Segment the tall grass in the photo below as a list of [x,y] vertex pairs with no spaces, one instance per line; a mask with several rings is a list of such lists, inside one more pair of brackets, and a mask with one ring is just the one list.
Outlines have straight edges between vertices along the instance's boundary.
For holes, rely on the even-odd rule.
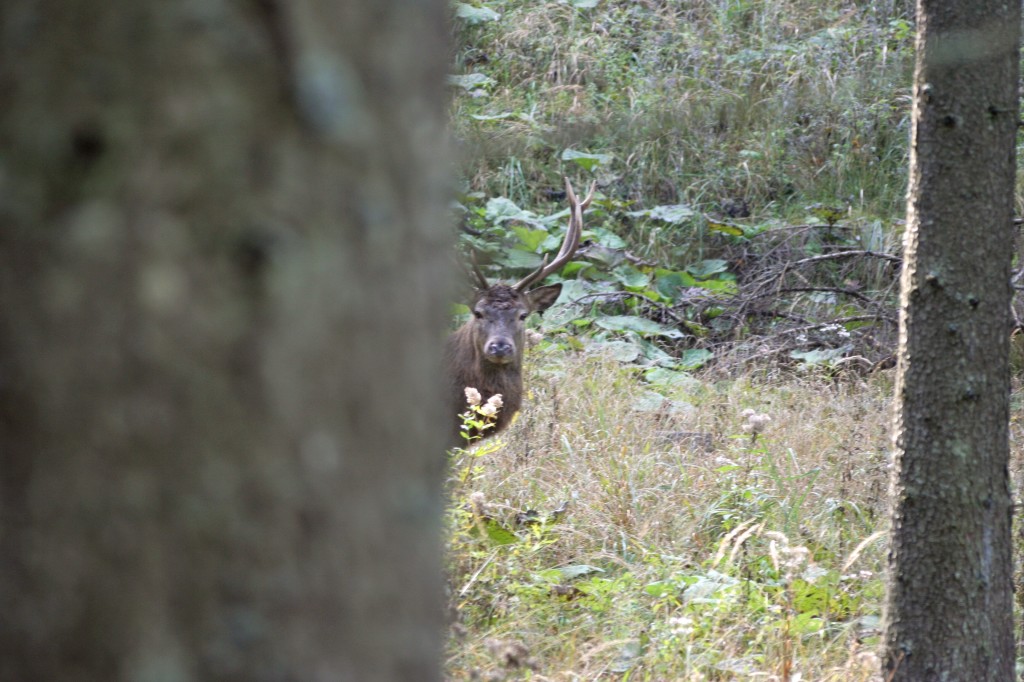
[[[532,203],[523,194],[557,186],[563,149],[614,154],[614,161],[597,172],[606,194],[647,204],[689,202],[705,210],[714,210],[724,202],[742,197],[757,213],[780,212],[814,201],[845,202],[875,216],[901,214],[908,130],[912,27],[908,2],[875,3],[732,0],[698,2],[605,0],[592,8],[579,8],[575,2],[506,1],[485,3],[502,14],[499,20],[472,25],[458,21],[456,70],[488,75],[493,85],[454,95],[452,110],[455,132],[464,149],[463,171],[471,188]],[[512,163],[521,184],[513,186],[507,170]]]
[[500,449],[462,455],[454,470],[476,466],[474,475],[454,483],[449,573],[453,628],[447,667],[450,679],[506,679],[589,680],[609,672],[630,673],[629,679],[670,680],[732,679],[740,673],[774,675],[772,679],[869,680],[876,669],[870,644],[875,635],[881,600],[884,541],[876,532],[884,527],[890,384],[887,379],[824,381],[819,377],[752,375],[734,380],[708,376],[685,383],[662,409],[639,408],[643,389],[629,370],[602,356],[551,350],[533,355],[528,376],[532,399]]

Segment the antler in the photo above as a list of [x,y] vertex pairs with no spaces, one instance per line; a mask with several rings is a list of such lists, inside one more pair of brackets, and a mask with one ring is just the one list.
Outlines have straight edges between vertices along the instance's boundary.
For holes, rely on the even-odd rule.
[[564,178],[567,198],[570,204],[570,217],[564,241],[554,260],[548,265],[546,255],[538,269],[528,275],[513,286],[516,291],[524,292],[533,284],[542,280],[552,273],[558,270],[571,260],[579,245],[583,222],[583,212],[591,203],[597,182],[593,182],[586,197],[581,203],[575,193],[568,178]]
[[457,257],[454,260],[459,269],[463,272],[467,279],[474,280],[474,287],[481,291],[486,291],[489,287],[486,277],[483,273],[478,263],[475,250],[470,250],[470,261],[471,267],[467,267],[463,260]]
[[471,258],[472,272],[477,281],[476,284],[480,292],[481,291],[486,291],[489,287],[486,276],[483,273],[478,263],[475,249],[471,253]]

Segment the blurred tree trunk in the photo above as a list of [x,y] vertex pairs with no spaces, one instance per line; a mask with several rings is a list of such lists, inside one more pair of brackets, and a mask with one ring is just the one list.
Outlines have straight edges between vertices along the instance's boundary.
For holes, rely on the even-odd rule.
[[1013,680],[1014,676],[1011,577],[1011,501],[1008,476],[1010,269],[1013,246],[1012,224],[1018,96],[1017,87],[1020,4],[992,1],[919,0],[910,181],[902,297],[895,433],[894,504],[887,617],[885,680]]
[[0,7],[0,476],[0,680],[7,682],[114,680],[360,681],[440,679],[440,478],[446,420],[438,413],[439,359],[447,291],[443,80],[446,58],[445,3],[324,0],[220,2],[6,0]]

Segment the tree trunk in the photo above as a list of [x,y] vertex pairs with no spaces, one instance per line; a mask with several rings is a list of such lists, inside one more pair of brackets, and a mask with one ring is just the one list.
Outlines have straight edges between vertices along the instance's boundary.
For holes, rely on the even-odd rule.
[[1018,103],[1017,83],[1020,4],[988,0],[966,3],[949,0],[919,0],[917,8],[918,32],[907,231],[905,242],[895,436],[894,505],[887,618],[885,680],[1014,680],[1011,578],[1011,502],[1008,477],[1010,263],[1013,249],[1012,219]]
[[440,479],[446,421],[440,410],[440,354],[447,295],[443,77],[446,59],[445,3],[318,0],[219,2],[6,0],[0,7],[0,438],[0,681],[153,680],[433,681],[440,678]]

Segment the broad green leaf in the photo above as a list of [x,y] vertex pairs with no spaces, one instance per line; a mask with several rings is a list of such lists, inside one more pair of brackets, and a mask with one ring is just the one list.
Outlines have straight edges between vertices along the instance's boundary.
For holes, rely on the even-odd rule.
[[616,268],[612,272],[613,276],[625,287],[635,289],[641,289],[647,286],[650,281],[650,275],[639,270],[635,267],[626,263]]
[[678,272],[659,270],[656,271],[657,277],[655,288],[662,296],[670,301],[675,302],[679,297],[681,290],[696,286],[696,279],[686,272]]
[[518,541],[518,537],[512,532],[502,526],[496,521],[489,519],[485,523],[485,528],[487,536],[494,542],[500,545],[514,544]]
[[564,234],[554,234],[548,231],[547,236],[540,245],[541,252],[555,252],[559,250],[564,240]]
[[499,264],[510,269],[534,269],[538,267],[542,261],[542,257],[535,253],[513,248],[506,251],[498,260]]
[[[637,293],[650,299],[656,302],[667,302],[671,303],[671,301],[664,297],[656,290],[649,286],[646,288],[637,290]],[[648,285],[650,285],[649,281]]]
[[679,338],[683,336],[679,330],[665,327],[655,322],[638,316],[622,315],[618,316],[605,316],[595,319],[597,325],[610,331],[627,332],[633,332],[643,335],[663,336],[670,338]]
[[657,387],[670,389],[698,385],[700,382],[689,374],[683,371],[679,371],[662,367],[654,367],[644,372],[644,377],[647,382],[653,386]]
[[609,154],[592,154],[569,149],[565,149],[560,157],[564,161],[571,161],[588,171],[592,171],[596,166],[609,164],[612,160],[613,156]]
[[736,294],[738,290],[738,286],[734,279],[709,279],[696,282],[696,286],[701,288],[731,296]]
[[606,341],[593,343],[588,347],[607,354],[613,359],[619,362],[626,364],[634,362],[642,355],[642,349],[638,344],[626,341]]
[[554,568],[550,569],[545,569],[534,573],[532,577],[535,581],[553,584],[559,584],[562,580],[562,574],[559,568]]
[[709,230],[716,231],[735,236],[744,236],[744,231],[741,227],[722,222],[712,221],[714,220],[707,220],[707,226]]
[[612,269],[622,264],[626,260],[624,250],[609,248],[599,243],[592,243],[587,245],[586,250],[586,256],[588,260],[597,263],[601,265],[603,270]]
[[643,591],[653,597],[664,597],[679,592],[679,586],[673,582],[667,581],[655,581],[644,586]]
[[487,7],[478,7],[465,3],[456,3],[455,17],[463,20],[468,24],[473,25],[495,21],[499,20],[501,15],[497,12]]
[[674,594],[677,590],[677,586],[671,582],[663,581],[656,581],[646,585],[643,590],[649,595],[653,597],[658,598],[671,594]]
[[487,201],[484,216],[488,221],[494,224],[500,224],[509,220],[515,220],[534,225],[538,227],[543,227],[543,223],[532,212],[522,209],[506,197],[495,197]]
[[819,614],[809,613],[799,613],[792,621],[792,631],[796,634],[802,636],[806,636],[814,634],[821,631],[824,626],[824,622]]
[[677,365],[676,359],[654,343],[646,340],[641,340],[640,342],[644,359],[650,364],[668,368],[675,369]]
[[536,230],[521,226],[515,226],[511,229],[518,237],[523,246],[525,251],[537,252],[542,243],[548,238],[549,234],[544,230]]
[[695,277],[701,279],[707,278],[720,273],[727,271],[728,267],[728,262],[721,259],[708,259],[696,264],[688,266],[686,270]]
[[623,239],[613,232],[601,227],[595,227],[589,230],[594,240],[603,246],[612,249],[626,249],[626,243]]
[[679,368],[685,370],[692,370],[700,368],[713,358],[713,354],[710,350],[704,349],[688,349],[684,351],[679,359]]
[[[540,317],[540,327],[543,332],[548,333],[562,329],[567,325],[577,323],[579,313],[577,307],[570,305],[564,305],[560,303],[571,299],[566,296],[565,287],[559,297],[558,301]],[[589,320],[582,318],[583,321],[589,323]]]
[[447,84],[460,87],[468,91],[480,87],[493,85],[496,81],[484,74],[480,73],[472,73],[463,75],[447,75]]
[[684,204],[678,204],[674,205],[661,205],[648,209],[637,211],[627,212],[627,215],[633,217],[648,217],[666,222],[672,224],[679,224],[692,217],[695,213],[693,209],[688,205]]
[[[575,301],[589,294],[594,293],[595,288],[591,283],[578,279],[571,279],[563,282],[563,288],[560,300],[570,302]],[[563,269],[563,275],[569,275],[577,268],[573,268],[577,263],[572,262]]]

